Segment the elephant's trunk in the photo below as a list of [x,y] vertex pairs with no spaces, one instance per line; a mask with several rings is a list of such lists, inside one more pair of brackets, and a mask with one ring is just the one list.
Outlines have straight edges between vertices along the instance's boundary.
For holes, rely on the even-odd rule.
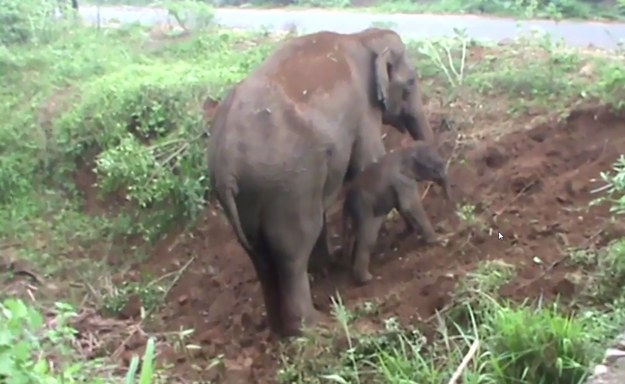
[[412,95],[411,106],[411,110],[404,120],[407,129],[410,135],[416,140],[423,140],[432,145],[433,143],[434,136],[425,112],[421,95],[420,89],[416,86]]

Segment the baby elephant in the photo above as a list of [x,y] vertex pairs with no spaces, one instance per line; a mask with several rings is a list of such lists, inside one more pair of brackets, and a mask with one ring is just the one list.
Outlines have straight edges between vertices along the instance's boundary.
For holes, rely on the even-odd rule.
[[[428,244],[436,243],[437,237],[424,211],[419,195],[418,181],[433,181],[444,189],[447,200],[451,200],[450,188],[443,161],[434,149],[426,143],[421,141],[387,154],[376,163],[371,164],[346,187],[343,208],[343,256],[351,262],[353,276],[358,284],[365,284],[373,278],[369,270],[370,253],[377,240],[379,230],[386,216],[393,208],[397,209],[409,228],[420,232]],[[353,221],[353,226],[351,235],[347,228],[349,217]],[[353,234],[355,234],[355,248],[352,253],[353,241]]]

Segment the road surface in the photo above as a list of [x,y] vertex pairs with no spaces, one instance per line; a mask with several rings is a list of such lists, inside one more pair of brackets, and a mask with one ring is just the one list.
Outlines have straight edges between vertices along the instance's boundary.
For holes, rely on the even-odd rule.
[[[497,18],[469,15],[396,14],[378,14],[350,11],[338,11],[317,9],[305,10],[265,9],[226,9],[216,9],[216,21],[226,27],[233,28],[250,29],[267,28],[272,31],[283,30],[295,26],[299,32],[311,33],[322,30],[330,30],[338,32],[353,32],[370,27],[374,23],[385,23],[405,38],[418,38],[450,36],[454,34],[454,28],[465,29],[468,36],[476,40],[498,41],[512,39],[535,28],[548,32],[556,39],[562,38],[565,43],[572,46],[587,46],[592,45],[599,48],[612,49],[619,47],[619,42],[625,42],[625,23],[575,22],[571,21],[529,20],[518,21],[513,19]],[[146,7],[116,6],[101,6],[100,11],[100,19],[102,23],[116,22],[127,23],[138,22],[145,25],[149,25],[166,22],[169,17],[165,9]],[[80,13],[85,23],[96,24],[98,16],[98,7],[85,5],[80,7]]]

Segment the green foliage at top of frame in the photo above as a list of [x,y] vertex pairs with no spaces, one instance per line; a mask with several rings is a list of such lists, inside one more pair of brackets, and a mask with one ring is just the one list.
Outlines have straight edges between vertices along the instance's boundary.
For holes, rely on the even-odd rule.
[[[210,23],[212,10],[200,2],[189,1],[173,4],[170,11],[182,26],[183,32],[174,35],[169,30],[153,38],[141,27],[134,25],[102,30],[83,27],[67,19],[40,30],[26,25],[47,25],[49,13],[35,7],[29,12],[24,8],[25,18],[13,20],[13,26],[0,34],[11,42],[0,45],[0,115],[5,116],[0,133],[2,155],[0,159],[0,203],[9,204],[35,190],[60,187],[71,193],[75,190],[71,177],[77,166],[93,166],[98,176],[99,190],[103,198],[112,193],[122,193],[141,219],[127,232],[153,238],[178,219],[192,219],[199,211],[206,187],[204,149],[205,139],[201,105],[208,98],[219,99],[229,86],[241,80],[270,50],[273,43],[252,33],[226,32],[217,29]],[[48,35],[57,35],[60,39],[48,39]],[[21,34],[20,30],[27,30],[31,34]]]

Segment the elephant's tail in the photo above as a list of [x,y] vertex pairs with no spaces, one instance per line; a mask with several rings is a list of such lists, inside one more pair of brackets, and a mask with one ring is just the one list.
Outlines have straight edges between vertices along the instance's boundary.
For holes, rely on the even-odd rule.
[[236,235],[244,249],[249,252],[253,250],[244,232],[242,227],[238,210],[235,200],[236,187],[230,186],[225,189],[224,202],[225,208],[230,218],[231,224],[234,230]]

